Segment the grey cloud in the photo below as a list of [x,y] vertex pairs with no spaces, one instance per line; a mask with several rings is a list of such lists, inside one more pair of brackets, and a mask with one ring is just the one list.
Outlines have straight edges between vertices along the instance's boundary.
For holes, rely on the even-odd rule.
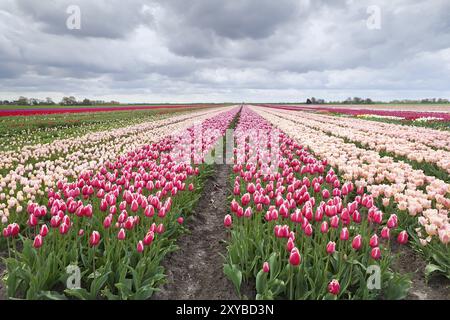
[[[87,96],[121,97],[126,101],[175,101],[194,99],[217,99],[225,101],[254,98],[261,99],[298,100],[306,95],[335,98],[359,95],[374,97],[398,98],[429,94],[444,97],[449,94],[450,81],[450,3],[445,0],[424,1],[414,0],[329,1],[323,0],[242,0],[194,0],[190,1],[172,0],[89,1],[85,0],[2,0],[0,4],[0,97],[24,94],[44,95],[55,92]],[[71,31],[65,27],[66,9],[69,4],[78,4],[82,12],[82,29]],[[379,5],[382,13],[382,28],[378,30],[367,30],[367,5]]]

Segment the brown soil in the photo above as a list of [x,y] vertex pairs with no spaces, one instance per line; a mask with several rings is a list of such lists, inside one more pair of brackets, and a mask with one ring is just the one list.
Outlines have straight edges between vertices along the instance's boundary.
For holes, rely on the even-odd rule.
[[394,271],[400,272],[402,274],[411,274],[412,286],[406,299],[413,300],[450,300],[450,280],[441,275],[433,275],[429,277],[428,284],[426,281],[424,271],[427,264],[418,253],[413,250],[410,246],[400,246],[395,243],[392,247],[393,254],[398,254],[392,266]]
[[[223,273],[224,258],[226,251],[224,240],[228,236],[223,225],[223,219],[227,212],[227,196],[229,167],[225,165],[216,165],[215,174],[206,181],[202,196],[187,223],[188,233],[178,239],[179,250],[169,255],[163,263],[168,277],[168,282],[162,287],[160,292],[155,293],[152,299],[159,300],[232,300],[239,299],[233,285]],[[252,298],[251,290],[243,290]]]

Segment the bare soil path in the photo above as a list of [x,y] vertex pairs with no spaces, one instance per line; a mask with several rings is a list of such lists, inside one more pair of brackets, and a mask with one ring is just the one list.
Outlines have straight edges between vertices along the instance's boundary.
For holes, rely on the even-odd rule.
[[188,233],[180,237],[177,243],[180,249],[170,255],[163,263],[168,275],[168,281],[163,287],[161,292],[156,292],[152,299],[161,300],[179,300],[183,299],[190,300],[227,300],[239,298],[236,293],[232,284],[225,276],[223,272],[224,259],[221,255],[226,255],[226,246],[223,241],[227,236],[223,223],[223,219],[227,212],[227,197],[229,166],[225,165],[215,165],[215,172],[205,183],[203,194],[192,215],[187,222]]

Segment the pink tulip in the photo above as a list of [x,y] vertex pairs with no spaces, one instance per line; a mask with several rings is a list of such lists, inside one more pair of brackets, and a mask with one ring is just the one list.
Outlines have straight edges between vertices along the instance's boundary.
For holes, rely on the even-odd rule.
[[352,241],[352,248],[355,250],[360,250],[362,246],[362,239],[361,235],[358,235],[354,237]]
[[376,260],[379,260],[381,257],[381,251],[379,247],[374,247],[373,249],[372,247],[371,253],[371,257]]
[[228,228],[232,226],[232,219],[231,215],[227,214],[224,219],[224,225],[227,229]]
[[369,244],[372,248],[377,247],[379,244],[379,240],[377,235],[375,233],[370,239]]
[[119,231],[117,236],[118,240],[125,240],[126,236],[126,233],[124,229],[122,227]]
[[97,231],[93,231],[90,237],[89,241],[89,245],[92,247],[97,246],[99,244],[100,240],[100,233]]
[[340,240],[345,241],[349,239],[349,232],[347,228],[345,227],[341,229],[340,236]]
[[142,253],[144,250],[144,246],[143,241],[139,241],[137,245],[137,252]]
[[329,228],[328,225],[329,224],[325,221],[323,221],[321,225],[321,233],[327,233]]
[[340,285],[338,281],[339,280],[333,279],[328,285],[328,291],[333,295],[338,295],[340,291]]
[[401,231],[398,236],[397,238],[397,242],[404,245],[405,244],[407,244],[408,240],[408,233],[405,231]]
[[332,254],[335,252],[336,244],[335,242],[331,241],[327,244],[326,249],[327,253],[331,255]]
[[292,266],[298,266],[301,262],[301,257],[299,252],[297,248],[294,247],[290,253],[289,262]]
[[309,237],[312,236],[313,232],[313,230],[312,225],[308,223],[308,226],[307,224],[304,231],[305,233],[305,235]]
[[33,243],[33,247],[37,249],[38,248],[40,248],[43,244],[43,238],[39,233],[34,239]]
[[381,232],[381,238],[384,239],[389,239],[390,237],[390,229],[387,227],[383,227],[382,231]]
[[264,262],[263,265],[263,271],[264,273],[268,273],[270,271],[270,267],[268,262]]
[[40,229],[40,233],[39,234],[43,237],[44,237],[48,234],[49,230],[47,225],[45,224],[43,224]]
[[146,246],[150,245],[153,241],[155,236],[154,237],[154,233],[153,231],[149,231],[144,238],[143,242]]

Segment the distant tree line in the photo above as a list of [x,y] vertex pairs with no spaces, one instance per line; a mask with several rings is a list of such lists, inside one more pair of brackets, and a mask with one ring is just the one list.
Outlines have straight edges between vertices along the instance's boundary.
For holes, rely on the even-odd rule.
[[388,102],[374,101],[370,98],[350,97],[343,101],[326,101],[323,99],[317,99],[314,97],[306,99],[306,104],[346,104],[344,105],[351,104],[380,104],[384,103],[397,104],[445,104],[450,102],[448,99],[441,99],[443,98],[436,99],[436,98],[416,100],[407,99],[397,100],[393,100]]
[[120,102],[114,101],[92,100],[85,98],[81,100],[77,100],[74,96],[63,97],[61,101],[56,104],[53,99],[49,97],[43,99],[29,98],[21,96],[16,100],[0,100],[0,105],[14,105],[27,106],[50,105],[55,105],[57,104],[67,106],[78,106],[101,105],[115,105],[120,104]]

